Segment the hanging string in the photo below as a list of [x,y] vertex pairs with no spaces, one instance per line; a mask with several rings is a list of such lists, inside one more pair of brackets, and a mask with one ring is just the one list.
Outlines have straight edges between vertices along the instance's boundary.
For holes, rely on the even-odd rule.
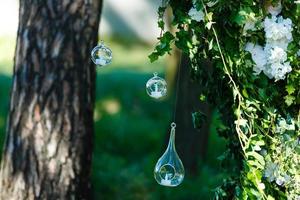
[[181,67],[182,63],[181,65],[182,59],[182,53],[180,54],[179,63],[178,61],[179,65],[177,71],[176,85],[175,92],[175,97],[173,105],[174,106],[173,121],[174,122],[176,123],[176,115],[177,111],[178,99],[179,89],[180,83],[181,71]]
[[[175,119],[176,119],[177,106],[178,102],[178,96],[180,83],[181,69],[182,54],[180,54],[179,63],[179,65],[177,71],[176,85],[175,92],[175,97],[173,105],[174,107],[173,120],[173,124],[174,122],[176,123]],[[171,0],[162,0],[161,8],[162,7],[166,7],[166,9],[168,5],[170,1]],[[161,29],[160,36],[161,38],[163,35],[164,31],[165,30]]]

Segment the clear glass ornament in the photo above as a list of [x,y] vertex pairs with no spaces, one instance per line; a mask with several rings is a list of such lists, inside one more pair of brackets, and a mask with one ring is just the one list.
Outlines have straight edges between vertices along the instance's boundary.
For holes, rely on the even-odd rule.
[[175,132],[176,124],[172,122],[171,127],[171,132],[167,149],[157,162],[154,171],[154,176],[156,180],[159,184],[164,186],[173,187],[177,186],[182,183],[185,173],[184,167],[181,160],[178,155],[175,148]]
[[91,58],[94,63],[98,66],[100,67],[105,66],[111,63],[112,59],[112,53],[111,49],[104,45],[103,41],[101,41],[101,43],[96,46],[91,52]]
[[157,73],[155,72],[153,77],[151,79],[150,78],[146,84],[146,90],[148,95],[153,98],[158,99],[159,99],[166,96],[167,94],[167,84],[165,80],[163,78],[159,77]]

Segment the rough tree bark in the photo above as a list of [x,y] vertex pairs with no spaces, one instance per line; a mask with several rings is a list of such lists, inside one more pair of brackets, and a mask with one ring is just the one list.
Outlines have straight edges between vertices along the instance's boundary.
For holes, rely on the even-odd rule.
[[[200,129],[195,128],[193,124],[192,113],[197,111],[201,111],[206,115],[209,120],[210,116],[210,111],[208,105],[204,104],[200,102],[201,86],[199,83],[191,81],[191,71],[189,59],[187,55],[183,54],[181,60],[180,65],[181,71],[177,70],[177,74],[180,73],[180,80],[175,81],[179,81],[178,94],[178,100],[176,108],[176,116],[175,120],[177,124],[176,137],[176,143],[179,153],[187,172],[191,175],[197,176],[198,172],[198,164],[199,158],[204,158],[206,154],[208,142],[209,134],[209,123],[202,123]],[[177,53],[178,57],[180,57],[180,53]],[[176,84],[173,85],[176,87]]]
[[6,139],[0,171],[0,200],[44,199],[91,199],[91,186],[89,181],[92,151],[94,95],[95,83],[95,68],[89,59],[90,51],[97,42],[98,28],[101,4],[101,0],[63,0],[59,1],[51,0],[38,1],[34,0],[20,0],[20,10],[19,23],[11,98],[10,109],[6,134]]

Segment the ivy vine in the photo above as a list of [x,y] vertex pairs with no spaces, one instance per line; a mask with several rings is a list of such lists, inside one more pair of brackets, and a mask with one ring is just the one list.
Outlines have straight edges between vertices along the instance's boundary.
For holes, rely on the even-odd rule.
[[[227,167],[232,171],[232,177],[225,179],[215,191],[215,199],[264,199],[268,200],[277,199],[300,200],[300,112],[299,108],[300,100],[300,2],[288,0],[210,0],[180,1],[170,0],[165,2],[158,10],[158,25],[162,31],[159,41],[149,59],[153,62],[165,54],[170,54],[174,45],[190,56],[191,64],[192,78],[205,88],[199,100],[203,101],[218,109],[222,116],[224,127],[219,129],[219,135],[229,140],[228,150],[221,157],[225,163],[236,163]],[[283,59],[274,64],[273,60],[281,58],[267,54],[260,60],[262,56],[258,52],[267,52],[268,37],[267,32],[281,22],[288,24],[282,30],[288,30],[288,26],[291,21],[292,37],[283,49],[271,47],[269,51],[273,53],[281,53]],[[173,16],[172,25],[176,28],[176,32],[172,33],[165,29],[164,14],[168,6],[172,9]],[[255,68],[264,67],[281,74],[274,78],[267,70],[254,73]],[[267,20],[272,21],[272,27],[267,27]],[[248,44],[252,44],[252,51],[246,48]],[[276,42],[274,38],[268,39]]]

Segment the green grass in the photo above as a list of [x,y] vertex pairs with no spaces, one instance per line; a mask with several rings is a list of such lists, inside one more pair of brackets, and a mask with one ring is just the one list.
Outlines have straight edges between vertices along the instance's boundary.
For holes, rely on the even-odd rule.
[[[145,83],[152,75],[153,71],[164,72],[165,61],[163,59],[151,65],[148,61],[147,56],[153,48],[142,44],[126,43],[120,45],[115,41],[106,40],[106,44],[113,50],[113,63],[109,66],[97,69],[97,88],[96,93],[95,124],[94,151],[92,171],[92,179],[95,199],[114,200],[158,200],[162,199],[183,200],[206,200],[211,199],[212,189],[220,183],[224,175],[220,170],[216,157],[224,151],[225,142],[218,137],[216,132],[213,128],[210,137],[207,158],[201,161],[199,165],[199,176],[195,177],[187,176],[183,184],[176,188],[167,188],[159,186],[153,178],[153,168],[164,147],[165,134],[170,121],[172,111],[171,98],[161,102],[152,101],[145,93]],[[14,50],[14,43],[12,38],[0,38],[0,82],[1,86],[0,93],[0,147],[4,137],[5,121],[8,109],[9,91],[11,82],[12,62]]]

